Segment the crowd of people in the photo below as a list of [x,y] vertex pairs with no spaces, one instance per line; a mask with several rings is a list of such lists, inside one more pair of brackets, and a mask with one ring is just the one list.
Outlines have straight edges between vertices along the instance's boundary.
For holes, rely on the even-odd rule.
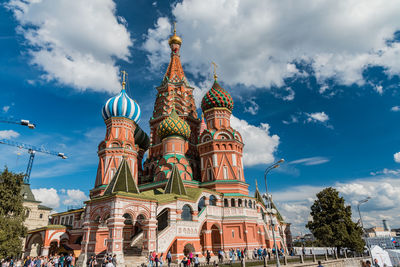
[[28,256],[23,259],[15,260],[12,258],[5,259],[1,261],[1,267],[75,267],[75,258],[72,253],[70,254],[65,254],[49,256],[40,256],[32,257]]

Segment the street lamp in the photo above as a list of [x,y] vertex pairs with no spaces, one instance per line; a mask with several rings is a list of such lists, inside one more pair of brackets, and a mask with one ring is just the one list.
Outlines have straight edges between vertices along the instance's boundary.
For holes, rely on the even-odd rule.
[[[360,221],[363,233],[365,236],[366,241],[367,245],[368,251],[372,259],[372,256],[371,251],[369,246],[368,237],[365,230],[363,225],[362,216],[360,210],[360,205],[365,203],[368,202],[369,198],[370,200],[371,198],[369,195],[367,198],[359,201],[357,205],[358,213],[359,213]],[[372,261],[373,263],[373,258]]]
[[266,169],[264,173],[265,185],[266,189],[266,193],[263,195],[266,200],[267,204],[267,212],[269,215],[270,220],[272,229],[273,240],[275,252],[276,260],[276,266],[279,267],[280,265],[279,257],[279,253],[277,247],[275,235],[275,231],[274,229],[275,223],[272,216],[277,214],[277,210],[273,208],[272,201],[272,197],[268,192],[267,179],[267,175],[271,170],[279,167],[280,163],[284,163],[284,159],[280,159],[280,160],[276,162],[268,167]]
[[358,202],[357,207],[360,219],[361,226],[364,233],[364,228],[361,214],[360,209],[360,205],[364,203],[368,202],[369,198],[370,199],[372,198],[368,196],[367,198],[362,200]]

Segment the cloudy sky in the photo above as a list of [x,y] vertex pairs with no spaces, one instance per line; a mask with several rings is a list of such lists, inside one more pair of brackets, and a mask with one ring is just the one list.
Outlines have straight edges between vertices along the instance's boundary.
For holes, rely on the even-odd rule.
[[[36,197],[57,211],[81,204],[94,184],[97,165],[97,146],[106,133],[100,110],[106,100],[120,91],[119,72],[125,69],[129,74],[129,93],[142,107],[141,125],[147,132],[156,92],[155,87],[160,84],[169,59],[168,37],[171,33],[172,22],[176,20],[178,33],[183,39],[181,57],[187,77],[193,87],[197,106],[212,83],[211,60],[218,64],[219,81],[233,96],[235,103],[231,124],[242,133],[245,141],[245,174],[252,193],[255,189],[255,179],[263,187],[262,177],[264,169],[275,160],[285,157],[286,163],[270,174],[268,182],[274,198],[286,220],[293,223],[293,233],[304,233],[310,207],[317,192],[328,186],[335,186],[354,209],[358,201],[370,195],[371,200],[361,208],[366,226],[378,225],[386,218],[393,227],[400,227],[400,134],[400,99],[399,92],[400,78],[400,6],[396,0],[336,0],[279,1],[211,0],[157,1],[99,0],[71,1],[67,0],[8,0],[0,6],[0,85],[0,117],[29,119],[38,125],[35,131],[13,124],[1,124],[0,137],[63,152],[69,156],[68,160],[37,153],[31,176],[31,184]],[[23,149],[2,145],[0,149],[0,165],[19,172],[25,171],[29,155]]]

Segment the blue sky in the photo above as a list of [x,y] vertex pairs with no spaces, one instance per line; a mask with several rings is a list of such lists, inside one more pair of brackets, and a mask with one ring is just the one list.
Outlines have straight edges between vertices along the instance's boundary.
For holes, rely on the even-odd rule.
[[[400,115],[399,79],[400,67],[400,8],[395,1],[306,1],[259,1],[187,0],[171,2],[164,1],[90,0],[80,1],[52,0],[30,1],[11,0],[0,6],[0,48],[1,116],[28,119],[38,124],[35,130],[12,124],[1,124],[0,137],[67,153],[68,160],[37,153],[31,176],[31,184],[36,197],[59,212],[69,206],[79,206],[93,186],[97,167],[97,146],[106,133],[101,114],[102,104],[120,90],[118,72],[123,69],[129,73],[129,93],[139,104],[142,110],[141,127],[147,131],[156,93],[155,87],[159,85],[169,59],[168,39],[173,21],[177,21],[177,30],[183,41],[181,57],[187,77],[193,87],[197,105],[212,83],[211,60],[218,64],[219,81],[233,96],[235,103],[233,124],[245,138],[245,175],[251,191],[255,189],[255,178],[262,185],[263,170],[276,159],[285,158],[286,162],[269,177],[269,185],[282,213],[292,225],[295,233],[304,232],[310,206],[316,193],[327,186],[335,186],[352,206],[369,195],[373,198],[362,207],[366,226],[377,225],[386,218],[393,227],[399,227],[400,171],[399,119]],[[29,156],[25,151],[3,145],[0,149],[0,164],[18,172],[25,171]]]

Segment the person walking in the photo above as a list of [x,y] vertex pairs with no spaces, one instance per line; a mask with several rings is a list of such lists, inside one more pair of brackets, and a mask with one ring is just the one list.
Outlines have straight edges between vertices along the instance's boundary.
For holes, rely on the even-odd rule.
[[170,251],[168,251],[167,255],[168,267],[170,267],[172,259],[172,256]]
[[188,265],[188,261],[186,257],[184,257],[181,262],[182,263],[184,267],[187,267]]
[[207,265],[211,264],[210,263],[210,261],[211,255],[209,250],[208,249],[206,253],[206,257]]
[[322,266],[321,261],[318,261],[318,266],[316,267],[323,267],[323,264]]
[[198,256],[199,256],[197,253],[194,259],[194,267],[199,267],[200,264]]

